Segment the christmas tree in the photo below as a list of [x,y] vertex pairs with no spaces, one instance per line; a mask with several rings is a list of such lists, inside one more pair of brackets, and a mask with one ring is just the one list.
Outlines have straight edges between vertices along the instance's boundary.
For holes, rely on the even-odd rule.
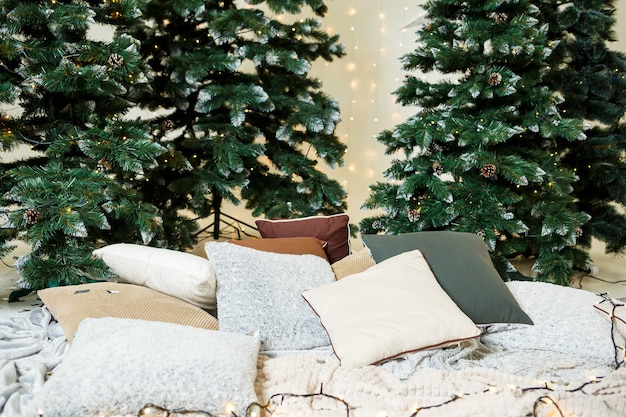
[[609,49],[608,42],[615,41],[613,30],[615,23],[615,1],[575,0],[562,7],[557,7],[557,2],[549,1],[541,8],[545,10],[544,17],[550,22],[550,31],[564,40],[555,52],[555,57],[566,65],[554,65],[554,69],[548,76],[549,81],[563,93],[564,101],[560,107],[561,114],[584,119],[594,127],[586,132],[587,141],[563,143],[562,163],[574,169],[581,179],[573,184],[578,210],[591,214],[591,220],[582,227],[582,235],[578,242],[590,247],[592,236],[605,242],[607,252],[620,253],[626,249],[626,217],[623,210],[626,202],[626,125],[622,119],[626,111],[626,55]]
[[431,0],[424,4],[429,22],[417,31],[418,43],[416,50],[403,58],[404,69],[410,73],[395,93],[402,106],[420,106],[414,117],[378,135],[388,154],[399,154],[385,173],[389,181],[375,183],[363,207],[383,212],[361,221],[362,231],[366,233],[384,232],[393,234],[426,230],[450,230],[475,233],[483,237],[496,266],[504,277],[516,275],[517,271],[509,259],[521,255],[534,258],[533,268],[537,279],[567,284],[573,267],[584,265],[588,258],[586,248],[577,246],[577,240],[589,216],[576,206],[572,192],[577,174],[561,161],[561,143],[585,140],[584,125],[581,119],[564,117],[558,109],[564,98],[543,79],[554,62],[548,62],[560,39],[551,39],[539,8],[526,0],[470,2],[458,0]]
[[89,30],[97,23],[123,28],[140,15],[140,4],[133,1],[117,2],[52,1],[36,2],[5,0],[0,7],[0,56],[1,150],[6,153],[17,148],[31,148],[23,158],[11,161],[4,157],[0,162],[0,182],[3,194],[2,212],[5,234],[0,237],[6,240],[15,236],[28,242],[30,250],[14,262],[21,276],[20,285],[30,290],[51,286],[80,283],[107,277],[109,273],[103,262],[92,256],[92,250],[99,245],[112,242],[136,242],[156,244],[161,232],[159,213],[156,207],[143,201],[135,185],[145,169],[157,163],[156,159],[165,149],[152,140],[148,131],[141,123],[125,119],[124,115],[133,105],[127,97],[136,85],[145,82],[144,65],[139,54],[137,41],[127,35],[115,33],[110,41],[96,41],[90,37]]
[[[8,207],[9,203],[4,200],[3,196],[5,191],[10,190],[10,183],[3,180],[0,184],[0,259],[1,259],[8,255],[16,246],[10,242],[16,237],[16,231],[11,225]],[[0,178],[4,178],[3,172],[4,170],[0,163]],[[1,140],[0,145],[2,145]]]
[[[254,216],[287,217],[337,213],[345,209],[345,192],[337,181],[329,178],[317,168],[321,161],[331,166],[342,164],[345,147],[334,134],[335,128],[340,119],[338,103],[323,92],[321,82],[307,75],[314,61],[320,58],[329,61],[345,54],[337,36],[330,36],[320,29],[321,20],[327,10],[322,0],[246,1],[247,5],[230,0],[153,0],[145,8],[144,19],[137,21],[132,33],[142,44],[142,54],[153,71],[151,84],[137,97],[142,107],[153,112],[152,134],[169,151],[160,158],[158,167],[149,172],[149,182],[142,184],[141,190],[147,198],[169,216],[193,213],[194,217],[187,219],[191,230],[170,231],[170,217],[164,217],[163,226],[167,232],[178,235],[178,239],[191,242],[196,238],[193,227],[198,220],[213,216],[216,238],[222,201],[238,204],[243,200]],[[298,17],[306,12],[314,16],[306,18]]]

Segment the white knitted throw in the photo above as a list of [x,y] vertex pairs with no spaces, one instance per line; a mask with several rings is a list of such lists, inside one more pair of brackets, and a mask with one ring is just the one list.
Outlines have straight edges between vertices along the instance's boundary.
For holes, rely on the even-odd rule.
[[[443,417],[516,417],[529,416],[535,409],[537,416],[560,416],[556,408],[560,409],[563,416],[590,417],[623,417],[626,413],[626,368],[617,370],[597,382],[590,383],[580,390],[572,392],[577,386],[550,384],[545,381],[509,374],[493,369],[475,367],[456,371],[437,369],[423,369],[415,373],[407,380],[401,380],[381,367],[371,366],[359,368],[341,367],[335,357],[302,354],[269,359],[265,357],[261,358],[256,388],[262,404],[272,400],[269,407],[273,415],[308,416],[322,417],[329,416],[374,417],[394,416]],[[326,395],[298,397],[292,394],[313,394],[322,392]],[[326,396],[341,398],[346,404]]]

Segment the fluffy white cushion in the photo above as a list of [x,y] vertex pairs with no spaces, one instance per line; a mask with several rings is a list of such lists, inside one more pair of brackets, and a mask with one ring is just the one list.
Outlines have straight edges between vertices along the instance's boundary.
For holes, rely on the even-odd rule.
[[259,341],[256,337],[166,323],[121,318],[88,318],[81,323],[71,348],[37,395],[34,401],[45,417],[59,417],[93,415],[136,415],[143,406],[150,403],[170,409],[204,410],[214,414],[223,414],[226,407],[233,407],[236,415],[245,415],[246,407],[257,400],[254,388],[256,376]]
[[315,348],[329,345],[328,337],[318,318],[301,297],[301,291],[336,281],[329,263],[318,256],[307,254],[301,255],[272,253],[223,242],[206,242],[205,249],[209,260],[214,264],[217,282],[218,316],[221,330],[247,334],[256,331],[260,333],[262,350],[299,350]]
[[164,293],[181,299],[202,308],[212,309],[216,308],[216,284],[213,266],[207,259],[188,253],[161,248],[150,247],[134,244],[112,244],[96,250],[93,253],[104,261],[116,274],[122,280],[128,283],[145,286]]
[[478,336],[481,332],[441,288],[420,251],[415,250],[392,257],[360,273],[348,276],[334,283],[302,292],[303,296],[319,316],[330,337],[333,348],[342,365],[351,366],[361,366],[378,363],[417,350],[442,346]]

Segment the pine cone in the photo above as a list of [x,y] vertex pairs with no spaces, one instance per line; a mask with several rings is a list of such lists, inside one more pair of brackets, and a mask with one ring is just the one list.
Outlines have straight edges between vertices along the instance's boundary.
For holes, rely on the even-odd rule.
[[492,178],[496,173],[496,166],[493,164],[488,163],[490,164],[485,164],[481,169],[481,175],[486,178]]
[[108,57],[108,62],[111,67],[115,69],[120,67],[124,63],[124,59],[123,56],[117,53],[113,53]]
[[440,163],[436,162],[435,161],[432,165],[433,173],[436,174],[441,174],[445,171],[444,170]]
[[500,12],[495,15],[495,18],[496,22],[500,24],[503,23],[507,22],[508,18],[508,16],[506,13]]
[[163,130],[168,131],[173,129],[174,128],[174,124],[171,120],[167,119],[162,122],[162,126]]
[[476,235],[480,236],[481,238],[485,238],[486,234],[484,230],[482,229],[480,229],[476,231]]
[[502,77],[500,73],[495,72],[490,74],[488,80],[488,84],[492,85],[490,86],[495,86],[499,85],[502,81]]
[[103,158],[98,161],[97,168],[100,171],[107,171],[111,169],[112,168],[112,164],[104,158]]
[[420,220],[421,216],[421,210],[417,209],[410,209],[408,212],[408,217],[411,222],[414,222]]
[[26,209],[23,215],[24,220],[29,224],[34,224],[38,222],[40,220],[41,216],[40,212],[36,209]]

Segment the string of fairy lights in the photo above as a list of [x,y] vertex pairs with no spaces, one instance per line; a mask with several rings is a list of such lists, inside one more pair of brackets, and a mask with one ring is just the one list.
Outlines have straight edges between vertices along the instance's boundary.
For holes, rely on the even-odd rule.
[[345,166],[331,169],[324,167],[320,168],[339,181],[346,190],[348,207],[353,207],[351,217],[357,221],[364,215],[358,209],[369,194],[369,185],[384,179],[383,172],[389,165],[390,157],[386,156],[384,148],[376,139],[381,132],[402,122],[415,113],[415,109],[405,108],[397,103],[393,92],[401,86],[404,74],[400,58],[414,49],[415,35],[418,25],[405,27],[421,15],[420,1],[403,0],[391,2],[382,0],[374,2],[361,2],[352,0],[335,3],[323,20],[325,32],[339,35],[347,54],[342,58],[329,63],[316,63],[310,73],[322,81],[324,90],[340,102],[342,121],[337,125],[336,133],[347,146],[348,150],[345,156]]

